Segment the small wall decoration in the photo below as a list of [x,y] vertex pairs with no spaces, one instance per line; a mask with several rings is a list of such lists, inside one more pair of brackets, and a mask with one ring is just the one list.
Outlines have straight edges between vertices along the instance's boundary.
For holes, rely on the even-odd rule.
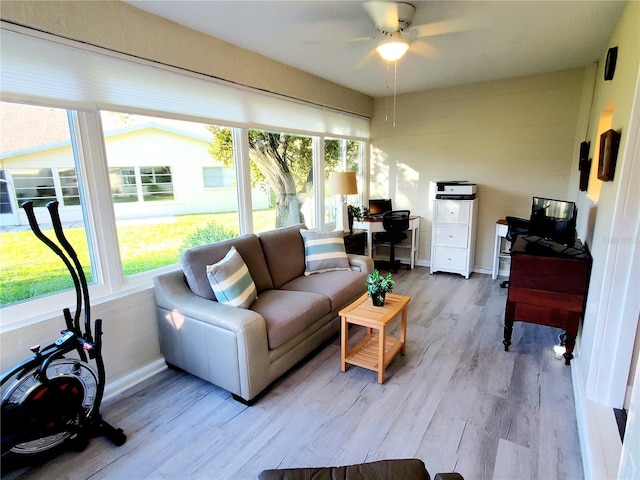
[[613,180],[618,151],[620,140],[620,134],[614,130],[610,129],[601,134],[600,139],[600,146],[598,170],[597,176],[599,180],[606,182]]
[[615,71],[617,59],[618,47],[609,48],[606,58],[604,70],[604,80],[609,81],[613,79]]
[[580,191],[586,191],[588,187],[592,159],[589,158],[590,142],[585,141],[580,144],[579,169],[580,173],[579,186]]

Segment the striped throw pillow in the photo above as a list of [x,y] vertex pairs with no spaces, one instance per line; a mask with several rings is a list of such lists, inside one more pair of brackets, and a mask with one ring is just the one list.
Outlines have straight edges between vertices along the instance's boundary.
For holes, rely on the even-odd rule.
[[303,229],[300,231],[304,241],[305,251],[305,275],[310,275],[316,273],[339,270],[351,270],[348,257],[345,250],[344,241],[344,235],[342,231],[325,232],[319,231],[312,231]]
[[231,248],[224,258],[215,264],[211,265],[207,265],[207,277],[218,302],[243,308],[247,308],[257,299],[257,291],[254,282],[244,261],[235,247],[231,246]]

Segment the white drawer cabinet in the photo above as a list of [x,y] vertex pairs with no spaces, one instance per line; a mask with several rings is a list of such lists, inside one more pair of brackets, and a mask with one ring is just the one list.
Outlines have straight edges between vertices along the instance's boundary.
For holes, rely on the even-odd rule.
[[473,200],[434,200],[434,218],[432,228],[431,273],[442,271],[461,274],[468,279],[474,264],[475,238],[476,233],[477,199]]
[[462,248],[467,248],[469,236],[469,229],[465,226],[436,225],[436,229],[435,240],[434,244]]
[[472,208],[471,201],[435,200],[434,217],[434,225],[450,224],[469,225],[471,218]]

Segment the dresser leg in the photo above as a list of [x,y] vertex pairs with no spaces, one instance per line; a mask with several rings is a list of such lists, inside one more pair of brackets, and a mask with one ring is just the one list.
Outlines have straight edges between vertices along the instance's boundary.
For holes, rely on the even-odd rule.
[[513,322],[509,322],[505,321],[504,330],[504,336],[503,343],[505,352],[506,351],[508,351],[511,344],[511,339],[513,327]]
[[565,365],[570,365],[570,361],[572,360],[573,356],[572,352],[573,352],[575,344],[575,336],[565,332],[564,338],[562,343],[564,344],[565,348],[564,359],[565,357]]
[[511,343],[511,342],[515,312],[515,303],[507,301],[505,311],[504,337],[503,342],[504,348],[507,352]]

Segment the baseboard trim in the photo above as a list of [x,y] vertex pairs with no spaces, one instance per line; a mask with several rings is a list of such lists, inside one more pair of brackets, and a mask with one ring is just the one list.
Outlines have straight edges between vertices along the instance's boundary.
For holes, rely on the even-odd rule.
[[619,465],[622,452],[622,446],[614,413],[611,407],[593,402],[586,397],[576,359],[571,362],[572,370],[572,379],[576,412],[576,417],[584,474],[584,478],[595,479],[610,479],[617,478]]
[[127,375],[107,384],[105,387],[104,399],[105,401],[121,393],[168,368],[167,367],[164,357],[158,359],[136,370]]

